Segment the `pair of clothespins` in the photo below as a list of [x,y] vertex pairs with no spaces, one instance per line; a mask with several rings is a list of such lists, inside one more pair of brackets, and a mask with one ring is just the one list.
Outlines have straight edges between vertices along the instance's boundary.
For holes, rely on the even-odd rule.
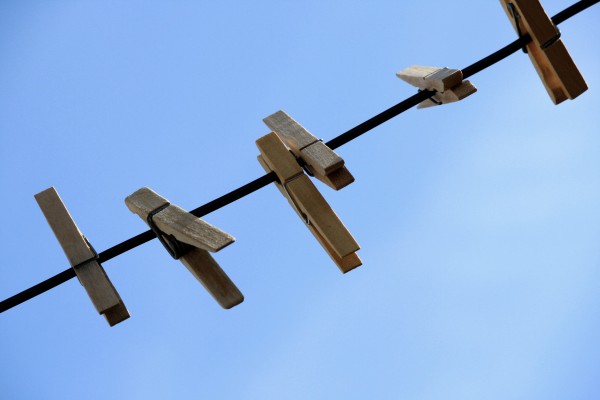
[[218,251],[234,242],[235,238],[178,207],[148,188],[141,188],[126,198],[125,202],[130,211],[136,214],[148,224],[173,258],[179,259],[222,307],[228,309],[240,304],[244,299],[243,295],[219,265],[209,253]]
[[[215,252],[234,242],[233,237],[176,206],[149,189],[144,187],[125,199],[128,208],[146,221],[173,257],[179,259],[204,286],[207,290],[223,308],[230,308],[242,302],[244,298],[242,294],[207,251]],[[98,312],[104,315],[111,327],[131,316],[98,260],[98,256],[91,245],[79,230],[55,189],[50,188],[39,193],[35,197],[45,217],[58,240],[78,278]]]
[[521,36],[527,34],[531,36],[532,41],[527,44],[525,48],[552,101],[557,104],[567,99],[573,99],[588,89],[585,81],[560,38],[560,32],[546,13],[539,0],[500,0],[502,5],[518,35]]
[[421,66],[412,66],[396,73],[399,78],[416,87],[421,91],[424,90],[435,91],[432,97],[420,103],[417,108],[425,108],[459,101],[476,92],[477,88],[468,80],[463,80],[463,75],[461,70],[455,69]]
[[130,315],[119,295],[112,284],[98,260],[98,256],[91,245],[79,230],[55,189],[52,187],[35,195],[35,198],[79,280],[86,291],[97,311],[104,315],[109,325],[113,326],[127,319]]
[[263,120],[274,131],[257,140],[256,143],[261,153],[258,157],[259,162],[267,172],[274,171],[278,177],[277,187],[342,272],[347,272],[361,265],[362,262],[356,253],[360,248],[356,241],[306,174],[301,165],[305,166],[315,177],[337,190],[354,181],[353,177],[344,166],[344,162],[335,152],[319,141],[283,111],[279,111]]
[[281,110],[263,119],[264,123],[274,132],[278,135],[283,142],[287,145],[294,155],[302,164],[310,175],[313,176],[332,188],[338,190],[354,182],[354,178],[344,165],[344,160],[319,139],[318,139],[297,122]]

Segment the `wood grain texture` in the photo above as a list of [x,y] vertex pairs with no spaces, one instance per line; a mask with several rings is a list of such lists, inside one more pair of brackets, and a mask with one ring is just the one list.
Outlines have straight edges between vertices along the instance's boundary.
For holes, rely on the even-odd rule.
[[[587,83],[578,69],[563,42],[559,40],[544,50],[544,54],[553,71],[553,76],[558,77],[565,96],[570,99],[574,99],[588,89]],[[550,76],[547,72],[543,71],[544,76]]]
[[52,187],[39,193],[34,196],[47,221],[60,244],[71,266],[77,265],[93,257],[94,253],[89,247],[58,194],[55,189]]
[[264,123],[284,141],[292,151],[296,157],[301,158],[318,174],[325,175],[338,169],[344,165],[343,159],[325,145],[303,127],[286,113],[281,110],[263,119]]
[[399,78],[416,87],[422,90],[435,90],[439,92],[442,92],[460,84],[463,78],[462,71],[456,69],[422,66],[414,65],[396,73]]
[[355,178],[345,166],[327,175],[316,175],[314,176],[328,186],[335,190],[339,190],[347,186],[355,181]]
[[[362,265],[362,262],[355,251],[343,257],[339,256],[315,227],[313,224],[305,224],[333,261],[338,267],[342,273],[346,273]],[[304,220],[305,216],[300,210],[296,209],[295,205],[288,195],[288,194],[279,182],[275,182],[276,187],[287,200],[302,220]],[[267,164],[261,156],[257,156],[259,162],[266,172],[270,172],[271,170]]]
[[281,110],[263,119],[265,123],[272,131],[276,133],[298,159],[302,159],[311,173],[322,182],[336,190],[338,190],[354,182],[354,178],[344,166],[344,161],[341,157],[282,110]]
[[[562,39],[558,39],[544,49],[543,47],[552,41],[559,32],[548,16],[538,0],[500,0],[503,7],[516,32],[523,34],[529,33],[533,40],[525,46],[530,58],[551,99],[557,105],[567,99],[573,99],[587,90],[587,84],[564,45]],[[516,22],[507,4],[512,3],[519,16]]]
[[54,188],[50,188],[35,195],[35,198],[51,228],[59,242],[78,278],[98,312],[104,315],[111,327],[130,317],[129,313],[117,292],[100,264],[94,259],[95,255],[82,235],[59,196]]
[[501,0],[515,29],[517,24],[508,8],[508,3],[512,3],[516,8],[519,16],[520,29],[522,34],[529,33],[532,39],[533,44],[537,47],[541,47],[546,43],[553,39],[559,32],[551,20],[538,0],[527,0],[523,1],[515,0]]
[[322,141],[315,141],[309,146],[303,149],[299,153],[296,148],[291,147],[292,151],[297,157],[302,158],[315,174],[322,175],[327,175],[343,167],[344,163],[343,159],[337,155],[334,151],[330,149]]
[[173,235],[176,239],[195,247],[182,255],[179,260],[205,288],[217,302],[221,306],[227,310],[243,302],[244,296],[211,255],[207,251],[217,251],[232,243],[235,239],[226,233],[187,212],[179,207],[169,203],[169,201],[148,188],[142,188],[126,198],[125,202],[130,211],[136,214],[146,223],[149,213],[164,205],[170,205],[153,216],[153,220],[159,229],[165,233]]
[[295,199],[300,206],[300,210],[306,214],[310,222],[319,232],[340,258],[346,256],[360,249],[358,244],[350,233],[318,190],[306,175],[303,175],[298,178],[288,183],[287,188],[290,193]]
[[244,297],[241,292],[210,254],[206,251],[201,249],[195,248],[185,254],[179,259],[193,275],[204,287],[218,303],[222,308],[229,309],[243,302]]
[[[260,138],[255,142],[261,153],[261,157],[271,170],[275,172],[280,182],[284,182],[304,173],[300,166],[289,152],[283,143],[274,132],[271,133]],[[281,155],[285,153],[285,157]]]
[[295,160],[279,137],[273,132],[257,140],[257,145],[261,153],[258,160],[266,171],[275,171],[279,178],[278,188],[303,219],[307,218],[309,228],[318,239],[328,253],[340,260],[345,257],[356,260],[350,255],[361,248],[308,177],[304,174],[302,170],[295,167],[297,164]]
[[[157,227],[163,232],[167,234],[172,235],[178,240],[189,245],[209,251],[214,252],[218,251],[234,242],[235,238],[210,224],[198,218],[175,205],[171,204],[168,207],[154,215],[153,220]],[[160,207],[170,202],[148,188],[141,188],[125,199],[125,203],[130,210],[145,220],[150,213]]]
[[279,135],[282,140],[292,149],[300,149],[308,146],[318,140],[316,137],[309,132],[302,126],[285,112],[280,110],[263,119],[263,122],[274,132]]
[[423,78],[427,85],[427,90],[435,90],[439,92],[444,92],[449,89],[453,88],[462,83],[463,77],[462,71],[457,69],[443,68]]

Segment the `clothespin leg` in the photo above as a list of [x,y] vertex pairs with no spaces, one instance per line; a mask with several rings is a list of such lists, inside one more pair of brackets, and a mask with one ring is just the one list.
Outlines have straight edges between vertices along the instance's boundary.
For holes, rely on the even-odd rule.
[[477,92],[477,88],[468,80],[466,80],[454,87],[443,92],[439,92],[435,93],[432,97],[420,103],[417,108],[419,109],[451,103],[459,101]]
[[317,176],[315,173],[315,177],[327,185],[335,190],[339,190],[349,185],[355,181],[354,177],[345,166],[344,166],[339,169],[327,175],[321,175]]
[[229,309],[243,302],[244,296],[219,265],[207,251],[195,247],[179,259],[193,275],[204,287],[219,304],[222,308]]

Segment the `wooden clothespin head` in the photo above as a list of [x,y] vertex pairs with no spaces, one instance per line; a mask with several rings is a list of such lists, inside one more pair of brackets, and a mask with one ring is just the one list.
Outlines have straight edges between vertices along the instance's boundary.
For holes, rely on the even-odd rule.
[[313,176],[332,188],[338,190],[354,182],[354,178],[344,165],[344,160],[319,139],[314,136],[286,113],[281,110],[263,119],[264,123],[274,132],[278,135],[301,163],[309,175]]
[[560,38],[560,32],[546,13],[539,0],[500,0],[502,5],[518,35],[530,34],[532,40],[525,46],[524,50],[529,56],[548,93],[554,104],[558,104],[567,99],[574,99],[588,89],[585,81]]
[[261,153],[258,157],[259,162],[267,172],[274,171],[278,178],[277,187],[307,226],[311,232],[327,252],[342,272],[347,272],[361,265],[362,262],[356,253],[360,247],[315,186],[286,146],[276,133],[272,132],[255,141]]
[[244,299],[243,295],[223,270],[208,252],[216,252],[236,241],[233,237],[178,207],[148,188],[142,188],[126,198],[125,202],[130,211],[136,214],[147,223],[173,258],[179,259],[222,307],[228,309],[240,304]]
[[433,96],[419,104],[417,108],[425,108],[455,102],[463,99],[476,92],[477,88],[468,80],[463,80],[463,75],[461,70],[455,69],[421,66],[412,66],[396,73],[397,77],[418,88],[419,91],[426,90],[437,92]]
[[111,327],[130,317],[129,312],[112,284],[98,260],[98,256],[92,246],[82,234],[75,223],[55,189],[51,187],[35,195],[36,200],[53,232],[60,244],[79,281],[86,291],[97,311],[104,316]]

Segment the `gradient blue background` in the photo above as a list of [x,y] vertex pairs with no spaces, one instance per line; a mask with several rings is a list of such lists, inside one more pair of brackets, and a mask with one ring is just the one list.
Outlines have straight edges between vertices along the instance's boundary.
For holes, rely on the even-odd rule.
[[[470,78],[480,91],[458,104],[408,112],[339,149],[357,182],[338,193],[318,183],[318,187],[360,243],[364,266],[343,276],[272,185],[205,218],[238,239],[215,257],[247,297],[243,305],[223,311],[180,263],[172,261],[156,240],[103,264],[133,317],[111,329],[97,313],[76,279],[0,315],[0,399],[591,399],[600,396],[600,73],[600,7],[595,7],[561,25],[564,41],[591,88],[577,99],[553,106],[526,55],[519,53]],[[0,179],[2,190],[0,293],[2,300],[69,267],[32,195],[54,185],[81,229],[99,252],[147,229],[144,223],[124,206],[124,197],[147,185],[182,207],[192,209],[262,175],[254,140],[269,132],[261,119],[282,108],[317,136],[328,140],[414,93],[414,89],[395,77],[395,72],[414,64],[463,68],[516,38],[498,1],[371,2],[311,1],[194,2],[190,1],[3,1],[0,5]],[[572,3],[567,0],[543,2],[551,16]]]

